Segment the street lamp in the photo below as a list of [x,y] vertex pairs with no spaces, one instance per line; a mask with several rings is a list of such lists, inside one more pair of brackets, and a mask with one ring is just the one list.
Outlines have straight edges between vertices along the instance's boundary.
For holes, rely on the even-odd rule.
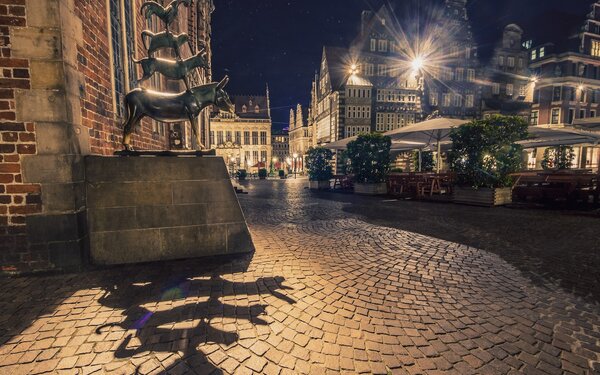
[[232,156],[230,158],[230,164],[231,178],[234,178],[235,176],[235,164],[236,158]]
[[424,61],[422,57],[418,56],[411,62],[411,65],[414,71],[419,71],[423,68],[424,64]]
[[276,163],[278,162],[278,158],[277,157],[273,157],[271,163],[271,172],[274,176],[275,172]]
[[294,179],[298,178],[297,177],[297,164],[298,154],[296,153],[293,154],[294,166],[293,168],[294,172]]
[[352,64],[350,67],[350,74],[353,75],[357,74],[359,72],[358,67],[356,64]]

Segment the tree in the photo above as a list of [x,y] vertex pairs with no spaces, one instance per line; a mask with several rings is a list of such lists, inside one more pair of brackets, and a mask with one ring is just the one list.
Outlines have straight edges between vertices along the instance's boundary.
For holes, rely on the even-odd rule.
[[[432,151],[422,151],[420,156],[418,151],[413,152],[413,162],[415,166],[416,171],[430,172],[435,169],[435,165],[434,156]],[[421,162],[421,168],[419,168],[419,162]]]
[[523,148],[515,143],[528,137],[527,122],[518,116],[501,116],[497,115],[483,120],[478,120],[454,129],[451,134],[453,145],[449,155],[450,168],[457,173],[458,183],[465,186],[496,188],[511,186],[513,181],[510,175],[522,169],[523,162],[522,155]]
[[332,151],[322,147],[311,148],[308,150],[305,162],[309,176],[309,180],[314,181],[329,181],[333,176],[331,161],[332,161],[333,155]]
[[390,153],[391,147],[391,138],[377,133],[371,133],[358,136],[357,140],[350,142],[347,147],[347,155],[350,160],[350,164],[348,168],[348,172],[354,175],[355,182],[360,183],[380,183],[385,181],[390,169],[391,161],[391,157]]
[[563,170],[570,169],[575,158],[573,147],[569,146],[558,146],[554,147],[550,147],[545,150],[543,159],[541,163],[543,170]]

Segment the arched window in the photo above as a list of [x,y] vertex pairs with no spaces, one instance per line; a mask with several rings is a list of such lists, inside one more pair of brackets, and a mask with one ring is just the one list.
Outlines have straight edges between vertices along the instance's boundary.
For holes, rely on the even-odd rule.
[[259,105],[256,105],[255,108],[255,113],[259,114],[258,113],[260,112],[260,108]]
[[247,112],[247,107],[248,106],[244,105],[242,107],[242,112],[245,113]]

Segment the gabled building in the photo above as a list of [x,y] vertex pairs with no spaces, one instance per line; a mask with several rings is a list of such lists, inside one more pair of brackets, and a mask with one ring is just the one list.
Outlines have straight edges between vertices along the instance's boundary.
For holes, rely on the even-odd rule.
[[309,148],[313,146],[312,139],[313,139],[312,130],[309,124],[310,110],[304,107],[300,104],[298,104],[295,111],[291,108],[290,113],[289,138],[289,155],[294,156],[303,160]]
[[535,84],[528,66],[528,51],[523,42],[523,31],[516,23],[505,26],[502,38],[494,50],[493,55],[485,69],[485,80],[482,87],[483,97],[482,110],[484,117],[495,114],[508,115],[516,115],[528,119],[529,117]]
[[[598,116],[600,97],[600,1],[596,1],[591,5],[590,12],[580,27],[564,40],[539,44],[532,48],[529,55],[530,68],[536,78],[536,82],[530,119],[530,124],[557,127],[568,126],[576,119]],[[580,147],[576,149],[577,167],[597,168],[600,155],[598,148],[586,147]],[[538,165],[541,158],[537,155]]]
[[482,74],[478,57],[478,51],[472,33],[466,8],[467,0],[445,0],[445,6],[443,16],[435,33],[444,36],[445,43],[437,47],[442,51],[437,53],[445,58],[430,72],[424,77],[425,83],[425,96],[426,104],[425,109],[427,113],[437,112],[440,116],[453,118],[472,119],[480,117],[481,113],[481,82]]
[[392,31],[395,20],[390,9],[385,5],[378,12],[366,11],[362,14],[361,33],[356,43],[349,48],[324,47],[319,74],[317,78],[313,97],[315,140],[317,144],[324,144],[360,134],[376,131],[383,132],[417,122],[422,116],[420,76],[409,65],[401,63],[400,56],[405,54],[398,43]]

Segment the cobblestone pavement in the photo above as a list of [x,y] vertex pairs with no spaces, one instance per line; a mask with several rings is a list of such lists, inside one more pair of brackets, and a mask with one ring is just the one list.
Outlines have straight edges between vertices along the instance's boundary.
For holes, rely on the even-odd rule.
[[344,203],[305,190],[301,181],[263,181],[248,183],[249,195],[241,198],[257,248],[256,254],[230,259],[199,260],[101,270],[79,275],[46,276],[0,280],[0,374],[57,373],[171,374],[248,373],[281,374],[361,373],[385,374],[600,374],[600,307],[568,293],[555,284],[540,287],[495,254],[420,234],[368,223],[359,213],[349,214],[343,208]]

